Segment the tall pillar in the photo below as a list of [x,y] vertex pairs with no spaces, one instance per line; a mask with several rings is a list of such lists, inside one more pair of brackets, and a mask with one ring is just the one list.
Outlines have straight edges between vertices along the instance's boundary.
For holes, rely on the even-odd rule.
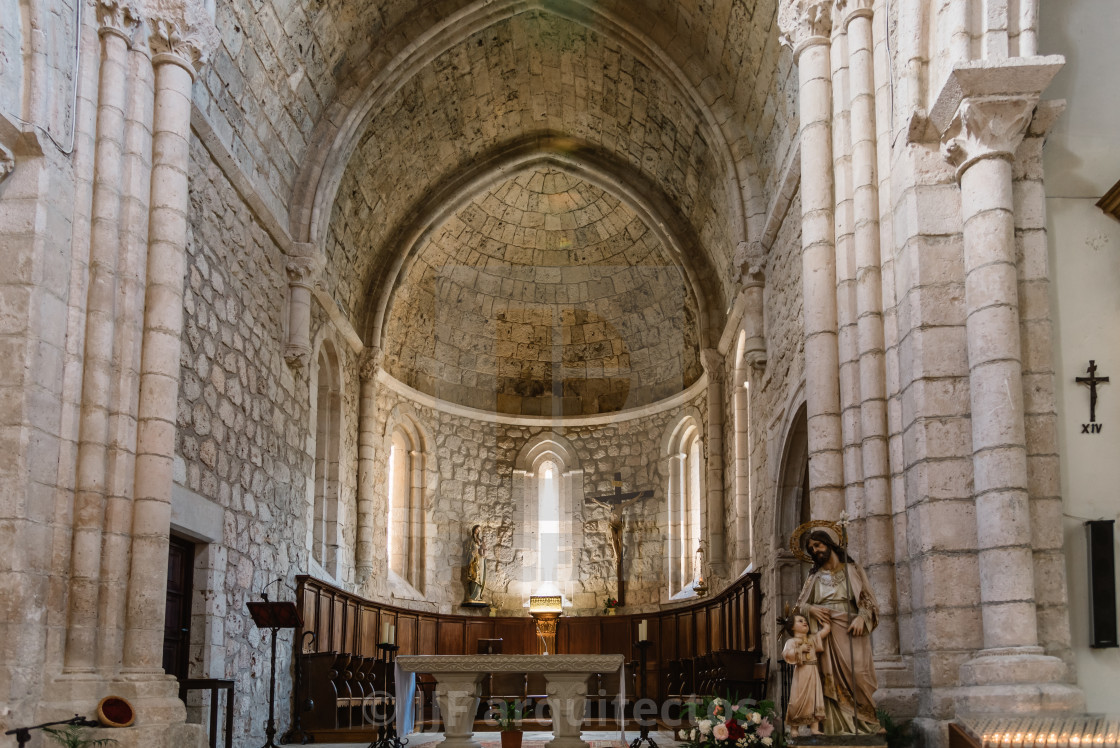
[[[980,587],[983,649],[961,666],[961,707],[976,711],[1016,711],[1076,708],[1081,701],[1080,690],[1062,683],[1067,672],[1062,660],[1045,655],[1038,642],[1024,414],[1012,167],[1015,153],[1031,120],[1041,91],[1060,66],[1060,60],[1038,58],[1013,66],[1001,66],[1001,84],[1014,84],[1005,92],[991,92],[991,75],[971,77],[972,69],[958,69],[946,90],[963,92],[942,135],[943,153],[956,170],[960,185],[964,251],[966,331],[969,372],[973,477]],[[975,95],[970,83],[982,85]]]
[[850,0],[848,14],[845,18],[849,61],[853,214],[856,274],[857,341],[859,368],[860,425],[864,511],[859,518],[865,543],[863,562],[880,602],[880,622],[873,641],[876,657],[897,656],[899,652],[894,569],[894,549],[888,444],[884,328],[883,324],[876,125],[872,39],[872,0]]
[[110,411],[113,406],[113,356],[117,310],[120,233],[121,189],[131,36],[138,23],[130,8],[114,0],[101,0],[97,6],[101,55],[98,96],[85,345],[73,524],[69,608],[64,673],[90,673],[95,669],[97,657],[98,606],[110,434]]
[[126,615],[134,483],[138,387],[139,383],[148,241],[148,218],[150,197],[153,99],[153,72],[148,48],[136,43],[130,53],[129,109],[127,113],[121,205],[121,257],[119,271],[119,311],[113,357],[116,364],[114,383],[116,402],[111,415],[109,466],[101,580],[99,665],[108,670],[120,668]]
[[360,367],[357,510],[356,577],[358,584],[363,584],[372,573],[374,540],[373,523],[374,497],[374,478],[376,463],[376,379],[382,358],[380,348],[368,348],[363,352]]
[[799,72],[802,226],[802,282],[810,495],[813,518],[836,519],[845,508],[840,415],[839,371],[837,332],[836,264],[834,238],[833,183],[831,129],[831,89],[830,40],[832,4],[831,0],[782,0],[778,18],[784,42],[792,47]]
[[195,37],[184,38],[176,25],[161,19],[152,22],[151,42],[155,72],[152,169],[146,297],[138,410],[137,450],[132,532],[133,538],[123,664],[125,673],[151,677],[161,675],[172,480],[186,261],[187,222],[189,205],[188,181],[191,92],[196,69],[202,62],[201,40]]
[[709,545],[709,562],[714,576],[725,577],[727,573],[725,531],[726,521],[724,513],[723,432],[723,405],[724,359],[717,349],[705,349],[701,352],[702,364],[708,376],[707,411],[706,506],[707,523],[704,532]]

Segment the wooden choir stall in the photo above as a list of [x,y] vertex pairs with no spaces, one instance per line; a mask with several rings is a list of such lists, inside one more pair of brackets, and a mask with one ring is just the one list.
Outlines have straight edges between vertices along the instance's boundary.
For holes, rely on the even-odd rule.
[[[540,652],[533,618],[447,615],[402,609],[369,601],[306,575],[297,579],[297,601],[305,626],[294,636],[300,693],[293,694],[292,715],[307,733],[317,742],[368,742],[376,737],[376,721],[393,715],[398,655],[534,655]],[[584,712],[583,729],[612,729],[620,718],[625,724],[637,693],[670,708],[698,695],[730,695],[760,699],[766,697],[770,666],[761,656],[759,575],[748,574],[716,596],[658,611],[631,615],[561,617],[556,630],[555,653],[570,655],[622,655],[627,682],[621,682],[618,667],[586,673],[588,705]],[[542,672],[512,672],[502,666],[482,676],[476,730],[497,729],[485,720],[487,703],[495,699],[518,699],[528,705],[526,729],[552,729]],[[409,708],[419,731],[443,729],[435,703],[435,680],[420,668]],[[644,682],[638,682],[639,625],[644,621],[647,640]],[[532,723],[543,715],[544,723]]]

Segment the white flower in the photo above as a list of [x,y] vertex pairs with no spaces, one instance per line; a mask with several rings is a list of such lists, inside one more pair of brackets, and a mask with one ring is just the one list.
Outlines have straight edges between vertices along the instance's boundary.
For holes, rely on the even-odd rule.
[[772,737],[764,737],[766,738],[762,738],[761,742],[766,746],[770,746],[774,743]]
[[706,719],[699,722],[698,725],[701,734],[708,735],[712,730],[712,722]]
[[745,736],[737,741],[737,745],[742,747],[747,745],[747,740]]
[[680,740],[684,741],[689,739],[688,734],[688,733],[685,729],[681,729],[679,732],[678,737],[679,735]]
[[762,719],[761,713],[755,712],[751,716],[751,721],[755,724],[760,724]]
[[728,738],[729,732],[727,726],[721,722],[713,727],[712,733],[714,738],[719,741],[725,740]]

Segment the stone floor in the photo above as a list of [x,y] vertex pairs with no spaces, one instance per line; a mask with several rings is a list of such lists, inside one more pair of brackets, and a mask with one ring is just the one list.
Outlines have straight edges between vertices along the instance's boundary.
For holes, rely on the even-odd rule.
[[[421,746],[434,746],[443,740],[443,734],[438,732],[414,733],[408,736],[408,748],[417,748]],[[620,742],[619,731],[585,731],[581,733],[582,740],[590,742],[609,741]],[[659,748],[669,748],[677,743],[670,731],[661,730],[650,735]],[[551,731],[532,731],[524,733],[523,741],[527,743],[532,742],[548,741],[553,737]],[[500,739],[498,732],[474,732],[473,739],[480,743],[495,743]],[[315,744],[320,748],[352,748],[358,744],[348,743],[332,743],[328,744]],[[627,744],[639,736],[636,731],[627,731],[626,736]]]

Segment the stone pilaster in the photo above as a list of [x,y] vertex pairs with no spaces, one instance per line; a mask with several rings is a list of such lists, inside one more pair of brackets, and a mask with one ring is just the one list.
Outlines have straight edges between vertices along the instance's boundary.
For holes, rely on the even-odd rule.
[[481,695],[480,684],[483,677],[483,672],[464,672],[462,673],[440,673],[435,689],[435,696],[444,724],[444,745],[450,748],[481,748],[480,744],[472,739],[474,721]]
[[587,676],[583,673],[547,673],[546,691],[553,721],[554,739],[548,744],[556,748],[588,748],[588,744],[579,737],[587,693]]
[[310,320],[312,287],[321,269],[322,262],[314,253],[314,246],[310,244],[297,244],[294,248],[299,250],[299,254],[288,258],[285,267],[289,284],[289,317],[288,340],[285,351],[285,359],[292,368],[302,369],[308,365],[311,352],[310,335]]
[[837,327],[836,263],[834,233],[830,43],[832,4],[823,0],[785,0],[779,7],[778,21],[784,43],[791,47],[799,69],[802,227],[802,280],[810,493],[813,518],[836,518],[844,508]]
[[93,672],[97,657],[98,601],[110,434],[110,409],[113,403],[113,357],[117,315],[119,242],[125,119],[128,91],[128,53],[132,33],[139,24],[130,7],[115,0],[103,0],[97,4],[101,58],[99,74],[86,327],[72,545],[68,628],[63,670],[68,673]]

